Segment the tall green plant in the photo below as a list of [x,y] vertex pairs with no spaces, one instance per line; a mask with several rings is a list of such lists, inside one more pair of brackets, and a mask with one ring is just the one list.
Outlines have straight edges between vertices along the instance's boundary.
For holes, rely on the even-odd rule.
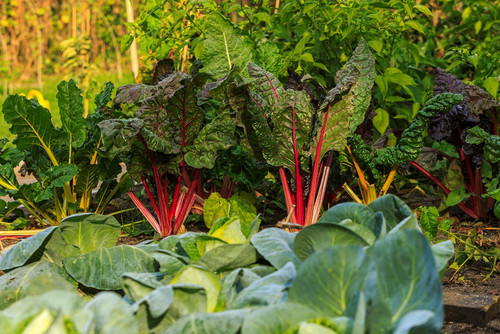
[[[80,90],[74,81],[62,81],[58,86],[58,98],[62,127],[56,129],[51,120],[51,114],[34,99],[30,100],[22,96],[12,95],[7,98],[3,105],[4,120],[11,125],[10,132],[16,136],[11,146],[6,146],[6,139],[2,143],[3,149],[0,154],[0,184],[2,192],[18,200],[42,223],[56,225],[66,216],[79,211],[88,212],[91,208],[92,191],[97,187],[99,181],[105,181],[96,199],[98,205],[93,209],[100,214],[128,177],[122,177],[121,183],[112,185],[113,181],[121,170],[117,160],[108,160],[97,155],[101,143],[100,134],[96,125],[103,116],[99,111],[109,102],[113,84],[108,84],[103,92],[96,97],[97,112],[86,118],[83,117],[83,100]],[[24,161],[23,169],[37,178],[37,183],[19,184],[13,169],[22,161]]]

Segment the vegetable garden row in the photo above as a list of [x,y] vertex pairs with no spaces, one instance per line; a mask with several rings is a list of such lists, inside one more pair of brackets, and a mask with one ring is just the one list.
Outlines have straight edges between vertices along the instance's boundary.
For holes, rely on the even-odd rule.
[[[439,67],[421,73],[421,86],[393,64],[387,63],[372,32],[363,32],[348,57],[329,54],[327,67],[307,51],[308,35],[303,31],[301,58],[313,75],[305,75],[300,66],[285,73],[279,63],[296,64],[286,45],[268,40],[252,44],[266,25],[240,25],[215,12],[201,19],[192,12],[185,13],[194,28],[202,22],[203,42],[189,29],[183,31],[196,58],[185,72],[187,57],[160,57],[162,42],[179,51],[153,32],[154,22],[161,19],[161,5],[146,8],[133,30],[157,57],[152,70],[143,72],[142,82],[117,88],[110,82],[94,99],[96,109],[86,114],[84,97],[75,80],[63,81],[56,87],[61,126],[54,126],[51,113],[34,99],[12,94],[5,101],[1,110],[15,140],[2,139],[0,157],[0,191],[12,201],[0,201],[3,218],[29,215],[37,233],[11,247],[0,256],[0,333],[439,333],[443,323],[442,278],[450,259],[458,261],[451,239],[434,243],[438,231],[449,233],[450,221],[438,218],[437,208],[419,208],[420,219],[395,193],[418,179],[420,191],[442,192],[443,205],[472,220],[500,218],[500,137],[497,132],[498,82],[488,81],[487,90],[461,80]],[[116,245],[122,230],[115,203],[129,199],[154,231],[154,237],[138,245]],[[412,11],[433,15],[426,6],[417,4],[399,11],[394,3],[380,12],[398,14],[408,26],[421,31]],[[381,107],[400,102],[406,103],[390,124],[407,119],[404,131],[389,125],[389,113]],[[284,229],[260,227],[277,223],[265,205],[281,208]],[[266,9],[240,6],[250,22]],[[14,169],[36,176],[36,183],[20,183]],[[289,4],[273,14],[274,19],[287,17],[294,8]],[[187,220],[196,222],[204,232],[185,231]],[[421,152],[431,145],[433,162],[427,164]],[[3,231],[1,237],[22,236],[26,231]],[[493,272],[499,255],[483,253],[494,259]],[[312,6],[303,16],[320,9]],[[400,38],[407,30],[393,33]],[[123,39],[127,48],[131,38]],[[331,66],[338,63],[333,76]]]

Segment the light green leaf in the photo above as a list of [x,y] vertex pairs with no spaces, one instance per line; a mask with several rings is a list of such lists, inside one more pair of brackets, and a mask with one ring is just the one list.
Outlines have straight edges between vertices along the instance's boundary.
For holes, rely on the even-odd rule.
[[346,227],[336,224],[317,224],[309,225],[298,233],[295,239],[294,246],[294,250],[299,259],[303,261],[316,252],[337,245],[348,244],[365,246],[369,244],[361,237]]
[[[44,261],[39,261],[24,266],[11,271],[5,274],[0,277],[0,311],[24,297],[39,295],[54,290],[63,290],[67,291],[75,288],[66,280],[64,271],[58,266],[52,263]],[[39,285],[45,283],[43,286]]]
[[427,15],[434,17],[434,14],[424,5],[417,4],[412,7]]
[[207,17],[205,25],[205,33],[206,39],[204,43],[204,48],[202,56],[204,66],[200,71],[209,75],[214,79],[222,78],[234,66],[244,70],[252,58],[252,50],[250,45],[242,39],[240,35],[233,26],[232,22],[218,14],[212,14]]
[[0,270],[7,271],[24,265],[30,262],[38,261],[41,257],[43,252],[43,248],[50,238],[56,227],[50,227],[32,236],[23,240],[13,246],[0,256]]
[[236,244],[239,243],[246,243],[248,238],[243,234],[241,225],[241,221],[238,217],[234,216],[232,217],[228,217],[220,218],[211,228],[209,232],[210,236],[220,239],[228,243]]
[[239,333],[244,317],[252,310],[246,309],[240,310],[232,310],[216,313],[212,313],[208,314],[204,313],[192,313],[176,321],[164,334],[176,334],[180,333],[185,334],[212,334],[216,333],[233,334]]
[[494,97],[496,97],[498,93],[499,83],[499,79],[496,77],[489,77],[483,81],[484,88]]
[[257,254],[256,250],[253,246],[246,244],[230,244],[217,247],[207,252],[198,260],[197,264],[215,272],[223,272],[233,270],[233,269],[247,267],[257,262]]
[[455,252],[453,243],[450,239],[442,242],[437,243],[431,246],[431,248],[437,269],[439,272],[442,278],[448,266],[448,261],[453,257]]
[[115,217],[88,213],[70,215],[62,220],[58,228],[61,230],[62,236],[67,243],[79,249],[82,255],[98,249],[113,247],[118,240],[121,229],[121,224],[114,218]]
[[[302,322],[317,318],[317,312],[299,303],[289,303],[287,302],[260,308],[246,316],[241,331],[242,334],[281,334],[290,332],[296,328]],[[282,316],[284,315],[294,315],[292,316]]]
[[252,237],[251,241],[259,253],[276,268],[279,269],[286,265],[288,262],[292,262],[297,268],[301,265],[301,262],[295,254],[293,250],[293,246],[296,235],[296,233],[289,233],[281,229],[275,228],[269,228],[257,233]]
[[420,22],[413,20],[407,20],[409,21],[405,21],[405,25],[406,25],[419,32],[423,34],[425,33],[422,24]]
[[218,295],[221,288],[221,284],[219,279],[213,272],[193,266],[189,266],[179,273],[172,279],[171,284],[181,283],[184,284],[192,284],[201,286],[205,289],[207,298],[206,311],[209,312],[214,312],[217,302]]
[[118,332],[122,334],[134,334],[138,333],[138,326],[130,305],[125,301],[118,294],[109,292],[102,292],[97,295],[85,306],[84,311],[88,311],[89,313],[93,314],[92,321],[88,323],[89,326],[87,330],[93,330],[97,333],[104,334],[115,334]]
[[389,124],[390,117],[388,112],[386,110],[379,108],[378,107],[375,111],[377,115],[372,119],[373,124],[377,131],[381,134],[385,133],[386,130]]
[[368,43],[372,49],[376,51],[376,52],[380,54],[383,48],[383,40],[369,40]]
[[154,271],[154,260],[151,254],[155,249],[148,246],[136,246],[122,245],[110,248],[101,248],[83,255],[72,257],[67,257],[63,259],[64,267],[70,276],[77,281],[85,286],[103,290],[119,290],[121,287],[121,277],[123,273],[130,272],[150,272]]
[[222,197],[219,193],[215,192],[210,195],[208,199],[206,199],[203,208],[203,218],[206,226],[209,228],[220,218],[229,216],[230,205],[228,201]]
[[375,263],[377,276],[376,280],[368,280],[365,290],[371,297],[373,304],[370,308],[368,318],[368,326],[375,332],[385,332],[393,330],[398,322],[408,313],[415,310],[426,310],[436,313],[431,321],[432,331],[426,331],[438,333],[442,325],[443,309],[441,283],[429,243],[421,232],[414,230],[403,230],[391,234],[377,241],[372,247],[368,249],[368,253]]
[[402,86],[411,85],[416,85],[415,80],[414,82],[413,78],[406,74],[402,73],[394,73],[387,77],[387,79],[388,81]]
[[[365,253],[362,246],[350,245],[338,245],[314,254],[306,260],[300,268],[289,292],[288,301],[293,302],[300,303],[316,311],[320,315],[327,317],[342,316],[353,316],[358,305],[358,298],[359,291],[362,291],[365,279],[373,269],[373,265],[365,257]],[[328,289],[323,288],[328,285]]]

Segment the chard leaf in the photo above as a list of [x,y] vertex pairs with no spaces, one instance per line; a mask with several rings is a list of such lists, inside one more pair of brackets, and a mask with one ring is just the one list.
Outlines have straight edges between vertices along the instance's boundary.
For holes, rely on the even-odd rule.
[[260,106],[266,113],[266,116],[271,116],[273,112],[280,108],[280,101],[283,100],[283,94],[286,92],[283,86],[276,76],[253,63],[248,63],[248,72],[251,79],[253,79],[252,84],[253,90],[257,95]]
[[97,187],[99,181],[100,171],[98,164],[83,164],[78,167],[78,171],[76,175],[76,181],[74,187],[74,192],[78,194],[91,194],[91,191]]
[[28,100],[25,96],[12,95],[7,98],[3,104],[2,110],[6,123],[11,124],[10,131],[12,134],[17,136],[13,143],[21,150],[29,150],[34,146],[38,146],[44,149],[50,157],[53,164],[58,165],[52,152],[52,148],[57,137],[56,131],[51,121],[51,115],[49,111],[43,107],[34,99]]
[[16,192],[19,188],[20,187],[15,173],[14,170],[14,165],[10,163],[6,163],[8,164],[4,164],[0,165],[0,181],[1,181],[0,185],[2,189],[7,191],[8,192]]
[[232,146],[236,145],[235,132],[235,125],[231,119],[229,113],[225,112],[219,115],[211,122],[203,127],[196,138],[195,138],[192,146],[186,148],[185,159],[187,164],[195,168],[213,168],[214,166],[218,151],[226,149]]
[[103,147],[101,151],[104,155],[112,159],[121,153],[128,152],[132,149],[133,142],[143,125],[143,121],[139,119],[115,119],[111,120],[104,120],[97,125],[101,128]]
[[466,142],[470,144],[480,144],[484,143],[483,149],[484,153],[484,157],[491,163],[496,163],[500,162],[500,136],[492,135],[488,133],[478,126],[472,128],[467,130]]
[[192,145],[201,130],[204,117],[204,112],[197,104],[197,99],[195,87],[189,76],[179,72],[175,72],[160,82],[157,89],[157,94],[143,101],[137,113],[144,122],[141,134],[150,150],[168,154],[173,153],[177,153],[187,145]]
[[113,106],[119,106],[122,104],[134,104],[139,105],[146,99],[154,95],[155,93],[155,87],[150,85],[142,84],[129,84],[119,87],[117,90],[116,95],[113,101]]
[[233,27],[233,25],[229,20],[218,14],[212,14],[207,17],[205,27],[205,34],[207,37],[204,43],[204,48],[202,56],[203,62],[203,67],[199,72],[206,73],[215,80],[223,76],[234,66],[244,70],[252,58],[252,50],[250,45],[242,39],[240,35]]
[[85,286],[103,290],[119,290],[121,287],[121,277],[124,272],[154,272],[154,260],[151,254],[153,251],[152,247],[123,245],[110,248],[101,248],[79,256],[63,258],[63,263],[64,267],[70,276],[77,281]]
[[416,159],[420,153],[423,146],[423,142],[424,138],[423,133],[427,128],[432,117],[437,114],[442,114],[447,112],[454,106],[458,105],[462,100],[462,96],[458,94],[444,93],[434,97],[426,103],[425,107],[419,111],[410,125],[409,128],[405,129],[397,145],[393,147],[388,147],[376,151],[377,156],[375,159],[375,163],[383,165],[393,166]]
[[44,179],[43,177],[44,188],[46,191],[51,190],[54,188],[58,188],[63,187],[64,184],[70,182],[77,173],[79,168],[73,164],[69,164],[67,165],[63,165],[53,166],[49,168],[46,172]]
[[96,96],[94,100],[95,106],[96,104],[95,112],[99,112],[100,111],[112,100],[111,97],[112,93],[114,89],[114,84],[111,82],[107,82],[104,89],[97,95]]
[[[359,125],[363,122],[365,113],[371,100],[371,89],[373,85],[375,76],[375,62],[370,50],[370,46],[363,40],[360,41],[352,56],[343,69],[337,72],[336,77],[336,86],[329,91],[321,107],[324,111],[319,114],[319,119],[324,125],[325,130],[323,138],[320,130],[315,138],[317,146],[321,144],[320,160],[329,151],[333,150],[340,151],[344,149],[347,144],[347,137],[354,132]],[[338,102],[335,102],[337,96],[340,95],[347,92]]]
[[[310,99],[306,92],[288,90],[280,97],[278,109],[274,113],[272,118],[274,125],[273,134],[279,149],[280,162],[277,166],[283,166],[288,168],[294,174],[296,165],[300,165],[300,159],[297,164],[294,157],[308,152],[310,143],[310,137],[312,129],[314,110],[310,103]],[[272,161],[267,162],[272,163]]]
[[83,97],[81,95],[81,91],[77,86],[74,80],[67,81],[63,81],[57,86],[58,92],[56,96],[58,100],[59,109],[61,118],[62,126],[65,132],[69,134],[70,144],[73,148],[79,148],[84,144],[86,137],[86,125],[84,117]]

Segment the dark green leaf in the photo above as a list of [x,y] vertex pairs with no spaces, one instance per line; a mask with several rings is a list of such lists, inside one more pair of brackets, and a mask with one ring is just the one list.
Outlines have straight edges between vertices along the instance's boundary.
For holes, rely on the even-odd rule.
[[84,115],[83,97],[81,95],[81,91],[73,80],[67,81],[69,82],[63,81],[58,85],[58,91],[57,95],[58,102],[62,125],[62,128],[69,134],[70,144],[73,148],[78,148],[82,146],[86,138],[86,125]]

